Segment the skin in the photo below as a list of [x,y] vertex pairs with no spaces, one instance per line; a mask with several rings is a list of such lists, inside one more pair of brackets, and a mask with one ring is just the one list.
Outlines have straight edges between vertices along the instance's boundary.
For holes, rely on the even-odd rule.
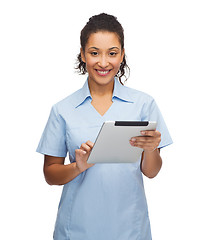
[[145,150],[144,151],[142,155],[141,168],[142,173],[149,178],[154,178],[159,172],[161,168],[162,164],[162,160],[160,154],[160,149],[156,148],[158,147],[161,140],[161,134],[160,132],[155,130],[156,131],[147,131],[141,132],[142,136],[134,137],[130,139],[130,144],[135,147],[143,148]]
[[[114,83],[114,77],[118,71],[124,56],[124,49],[122,49],[118,36],[114,33],[103,31],[91,34],[85,47],[85,51],[81,50],[82,61],[86,62],[86,66],[88,73],[88,82],[90,91],[92,98],[91,104],[92,104],[99,114],[103,116],[112,104],[112,98]],[[49,156],[45,154],[44,167],[44,173],[47,183],[51,185],[62,185],[67,183],[89,168],[94,166],[94,164],[88,164],[87,161],[89,155],[94,145],[89,139],[87,142],[81,144],[80,148],[75,150],[75,154],[76,162],[65,165],[65,158]],[[152,178],[156,176],[161,169],[162,161],[159,150],[157,148],[161,140],[161,134],[157,131],[144,131],[141,137],[135,136],[128,142],[134,147],[140,147],[144,149],[142,156],[141,166],[141,170],[145,176]]]

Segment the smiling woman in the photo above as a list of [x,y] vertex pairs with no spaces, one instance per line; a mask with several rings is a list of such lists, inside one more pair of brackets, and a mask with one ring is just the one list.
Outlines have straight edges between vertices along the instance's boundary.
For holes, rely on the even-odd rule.
[[[63,191],[59,206],[54,235],[55,240],[77,239],[92,240],[127,240],[151,240],[151,232],[146,199],[143,184],[142,173],[150,178],[155,177],[161,169],[162,161],[159,149],[173,143],[161,114],[153,98],[148,95],[137,90],[126,87],[121,81],[127,67],[125,56],[123,28],[114,16],[103,14],[91,17],[81,32],[81,47],[78,59],[78,68],[82,74],[88,73],[88,77],[82,88],[67,97],[53,106],[51,113],[38,147],[37,151],[44,154],[44,172],[46,181],[51,185],[64,185]],[[127,143],[133,147],[138,147],[144,150],[141,157],[137,157],[137,162],[130,164],[91,164],[87,162],[97,136],[104,122],[117,120],[138,121],[157,121],[157,129],[153,131],[145,131],[142,136],[135,136]],[[65,164],[65,157],[69,151],[70,164]]]
[[[82,30],[80,38],[81,44],[81,51],[78,57],[77,61],[78,65],[76,69],[80,69],[79,70],[81,74],[85,74],[88,70],[87,68],[84,54],[87,53],[86,50],[87,47],[91,48],[91,54],[95,56],[99,55],[101,50],[109,51],[106,53],[114,57],[118,54],[122,55],[121,56],[121,61],[117,70],[115,74],[119,79],[120,83],[123,84],[121,80],[122,77],[125,76],[127,80],[126,72],[131,72],[126,62],[126,58],[124,48],[124,30],[121,25],[114,16],[103,13],[90,18],[89,21]],[[91,37],[99,39],[99,44],[101,44],[100,49],[96,46],[88,46],[90,41],[92,41]],[[100,39],[104,34],[106,38],[108,34],[109,39],[105,39],[105,41],[110,40],[109,42],[105,42],[104,39]],[[108,44],[106,44],[105,49],[102,49],[103,42]],[[100,36],[93,37],[97,32]],[[109,35],[113,35],[110,39]],[[113,45],[113,41],[115,41],[115,45]],[[101,69],[102,71],[105,69]]]

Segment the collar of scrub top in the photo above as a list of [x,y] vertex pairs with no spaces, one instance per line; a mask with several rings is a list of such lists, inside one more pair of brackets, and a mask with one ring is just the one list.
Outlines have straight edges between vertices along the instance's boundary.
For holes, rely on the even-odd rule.
[[[131,103],[135,102],[133,100],[128,93],[128,89],[123,86],[115,76],[114,81],[114,88],[113,92],[112,99],[117,98],[121,100],[127,102],[131,102]],[[81,105],[81,104],[85,102],[86,99],[90,98],[92,101],[92,99],[89,88],[88,83],[88,77],[84,84],[82,88],[80,89],[79,93],[79,97],[75,99],[77,100],[75,106],[76,108]]]

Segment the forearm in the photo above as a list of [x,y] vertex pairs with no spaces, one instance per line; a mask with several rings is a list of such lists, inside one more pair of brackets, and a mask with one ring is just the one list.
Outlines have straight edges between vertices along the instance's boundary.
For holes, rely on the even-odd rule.
[[81,173],[76,166],[76,162],[66,165],[62,164],[52,164],[47,167],[44,171],[45,178],[48,184],[51,185],[63,185],[69,182],[79,175]]
[[143,152],[143,156],[141,164],[141,170],[146,177],[152,178],[156,176],[159,172],[161,168],[162,164],[162,158],[161,158],[159,149],[157,149],[152,152],[146,152],[148,151]]

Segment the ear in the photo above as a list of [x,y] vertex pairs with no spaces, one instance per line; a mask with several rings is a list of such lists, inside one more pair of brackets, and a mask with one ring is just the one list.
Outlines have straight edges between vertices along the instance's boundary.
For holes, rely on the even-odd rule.
[[80,50],[81,54],[81,58],[84,63],[85,61],[86,63],[85,56],[83,49],[81,48]]

